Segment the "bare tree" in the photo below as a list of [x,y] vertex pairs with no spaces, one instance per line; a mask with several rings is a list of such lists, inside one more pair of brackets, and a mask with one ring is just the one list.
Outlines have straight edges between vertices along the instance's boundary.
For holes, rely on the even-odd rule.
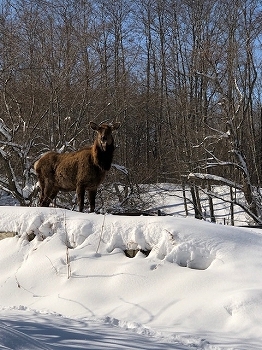
[[[261,183],[261,169],[258,169],[256,161],[257,146],[256,142],[255,119],[253,106],[254,96],[254,92],[257,76],[257,70],[254,60],[255,53],[254,48],[254,38],[256,38],[258,29],[257,22],[257,17],[259,9],[254,1],[251,7],[243,2],[241,7],[233,6],[227,7],[227,16],[228,20],[224,23],[227,29],[227,44],[228,46],[225,63],[223,70],[219,69],[219,64],[212,61],[213,74],[207,78],[216,85],[219,98],[217,112],[220,117],[220,124],[214,123],[207,125],[210,133],[206,136],[198,148],[203,148],[208,155],[208,159],[205,165],[203,162],[201,168],[206,170],[207,174],[190,174],[191,177],[211,179],[213,174],[213,180],[217,180],[222,183],[232,186],[233,185],[244,193],[246,202],[242,202],[232,199],[234,203],[240,205],[251,218],[256,222],[261,223],[262,196],[260,187]],[[223,168],[229,168],[229,172],[218,170],[223,176],[216,177],[217,171],[212,173],[212,169],[220,169]],[[217,153],[217,149],[222,147],[228,152],[223,154],[224,159],[219,157]]]

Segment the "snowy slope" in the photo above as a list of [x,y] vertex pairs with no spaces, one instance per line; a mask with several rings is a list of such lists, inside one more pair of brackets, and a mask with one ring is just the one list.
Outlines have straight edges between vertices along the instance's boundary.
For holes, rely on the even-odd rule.
[[[193,347],[201,349],[262,349],[262,237],[259,230],[222,226],[189,218],[167,217],[130,217],[107,215],[86,214],[51,208],[1,207],[0,232],[16,232],[16,237],[0,240],[0,347],[10,349],[104,349],[189,349]],[[150,252],[148,256],[140,252],[132,259],[125,256],[124,249],[139,249]],[[31,346],[20,347],[19,342],[12,348],[8,342],[20,335]]]

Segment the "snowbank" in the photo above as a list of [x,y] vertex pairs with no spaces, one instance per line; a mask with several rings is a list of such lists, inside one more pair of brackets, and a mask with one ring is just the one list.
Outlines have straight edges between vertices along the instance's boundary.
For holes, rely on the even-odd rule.
[[[197,348],[210,349],[228,348],[233,349],[254,349],[262,348],[261,332],[262,328],[262,237],[259,230],[229,227],[187,218],[165,217],[131,217],[77,213],[59,209],[43,208],[1,207],[0,232],[14,232],[17,236],[0,240],[0,310],[0,334],[6,334],[6,327],[1,324],[1,315],[8,311],[25,312],[32,310],[50,315],[54,313],[77,321],[95,320],[118,328],[135,330],[136,334],[141,334],[163,340],[167,343],[179,344],[183,350],[193,345]],[[124,249],[142,250],[132,259],[125,257]],[[149,255],[145,255],[142,251],[147,251]],[[47,343],[52,346],[50,338]]]

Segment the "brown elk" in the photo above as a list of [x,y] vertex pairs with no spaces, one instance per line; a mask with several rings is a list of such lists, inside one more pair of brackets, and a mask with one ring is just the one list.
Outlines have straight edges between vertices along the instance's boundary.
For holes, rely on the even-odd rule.
[[110,169],[113,157],[114,149],[114,140],[111,132],[119,128],[120,123],[116,122],[111,124],[104,123],[99,125],[90,121],[90,127],[97,132],[97,136],[92,146],[83,148],[75,152],[59,153],[51,151],[43,155],[34,165],[41,191],[40,198],[40,206],[48,207],[59,191],[76,191],[78,201],[79,211],[83,212],[84,206],[84,200],[85,192],[87,189],[90,208],[90,212],[94,212],[95,208],[95,199],[98,187],[104,179],[107,171]]

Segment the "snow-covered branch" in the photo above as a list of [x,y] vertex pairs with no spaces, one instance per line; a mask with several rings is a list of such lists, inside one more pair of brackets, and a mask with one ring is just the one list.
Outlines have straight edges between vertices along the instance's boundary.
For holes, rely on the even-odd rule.
[[223,184],[231,187],[235,187],[238,189],[242,189],[242,186],[238,184],[223,177],[215,175],[202,173],[189,173],[188,178],[189,179],[207,180],[207,181],[223,183]]
[[129,174],[128,169],[124,166],[118,164],[112,163],[112,167],[113,167],[121,172],[126,175],[127,175]]
[[[256,200],[257,207],[261,210],[254,211],[251,205],[246,201],[237,200],[236,198],[232,199],[226,199],[218,194],[211,190],[207,190],[201,189],[204,193],[214,198],[216,198],[228,203],[230,203],[239,206],[246,213],[257,223],[261,223],[262,219],[260,213],[262,209],[261,193],[260,189],[252,187],[252,193],[253,199]],[[245,197],[246,197],[245,190],[242,185],[238,184],[227,179],[226,178],[209,174],[199,173],[191,173],[188,175],[188,179],[193,180],[202,180],[209,181],[212,183],[217,182],[230,187],[234,188],[238,190],[243,191]]]

